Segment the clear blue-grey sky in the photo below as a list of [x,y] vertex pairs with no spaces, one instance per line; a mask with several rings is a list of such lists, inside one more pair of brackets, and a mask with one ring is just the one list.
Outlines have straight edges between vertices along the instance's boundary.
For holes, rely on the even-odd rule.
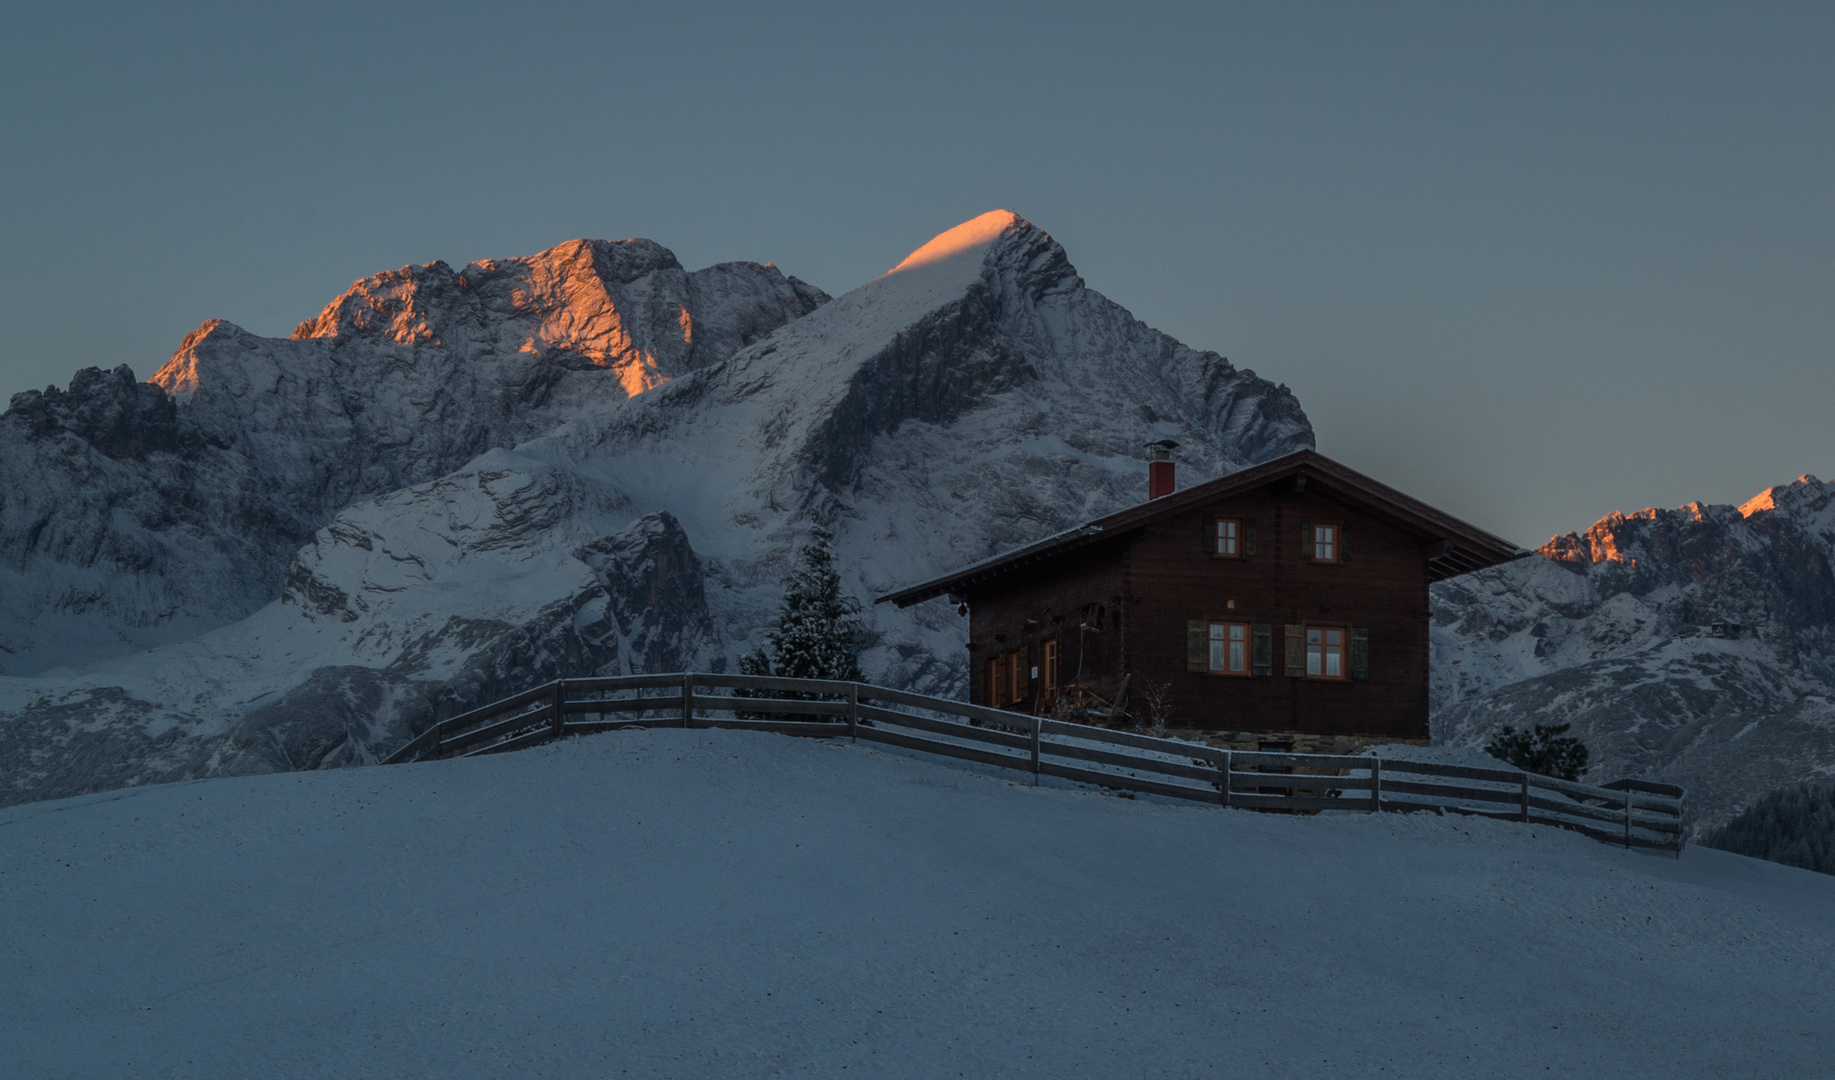
[[996,206],[1014,209],[1056,235],[1090,284],[1159,328],[1293,387],[1314,421],[1322,451],[1525,544],[1587,525],[1607,511],[1743,498],[1805,472],[1835,475],[1835,7],[1825,4],[1277,4],[490,4],[454,0],[425,5],[61,4],[11,10],[0,46],[0,394],[66,380],[77,367],[128,363],[144,378],[206,317],[281,336],[360,276],[409,263],[526,254],[576,236],[655,238],[692,267],[729,259],[767,260],[836,294],[879,274],[936,232]]

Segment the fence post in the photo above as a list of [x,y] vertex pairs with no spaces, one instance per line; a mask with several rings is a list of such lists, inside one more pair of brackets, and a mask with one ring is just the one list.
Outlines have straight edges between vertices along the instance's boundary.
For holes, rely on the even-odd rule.
[[1521,774],[1520,813],[1520,821],[1527,823],[1530,819],[1530,774],[1526,771]]
[[694,673],[688,672],[683,675],[682,698],[682,725],[685,729],[690,727],[693,714],[693,685]]
[[1232,752],[1226,748],[1222,753],[1221,766],[1221,804],[1225,809],[1232,806],[1232,794],[1231,790],[1232,778]]
[[850,681],[848,699],[849,703],[848,726],[851,741],[857,741],[857,734],[859,699],[859,683]]
[[444,721],[438,721],[434,726],[431,747],[433,760],[441,760],[442,750],[441,741]]
[[552,704],[553,711],[552,724],[553,738],[557,740],[562,737],[565,712],[564,707],[566,696],[566,684],[564,679],[556,679]]
[[1381,810],[1381,757],[1375,755],[1372,759],[1371,772],[1371,798],[1370,812],[1375,813]]
[[1628,787],[1625,791],[1625,801],[1624,812],[1625,818],[1624,841],[1626,849],[1631,848],[1632,834],[1632,790]]
[[1034,777],[1035,787],[1040,783],[1040,765],[1042,718],[1035,714],[1031,719],[1030,764]]

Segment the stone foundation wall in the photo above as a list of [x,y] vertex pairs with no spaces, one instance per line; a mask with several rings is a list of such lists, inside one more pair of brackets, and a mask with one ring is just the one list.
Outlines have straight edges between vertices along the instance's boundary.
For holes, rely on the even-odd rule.
[[1369,746],[1397,743],[1426,746],[1427,739],[1402,739],[1373,735],[1311,734],[1306,733],[1169,728],[1166,734],[1171,737],[1202,743],[1215,748],[1236,751],[1252,751],[1263,750],[1310,754],[1350,755],[1362,753]]

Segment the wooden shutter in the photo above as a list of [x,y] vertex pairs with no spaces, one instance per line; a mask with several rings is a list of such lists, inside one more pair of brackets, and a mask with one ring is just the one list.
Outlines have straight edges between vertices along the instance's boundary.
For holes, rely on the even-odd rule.
[[985,704],[991,707],[997,707],[1001,704],[1002,680],[1002,667],[1001,658],[997,656],[988,660],[985,665],[984,696]]
[[1349,678],[1353,680],[1367,680],[1369,676],[1369,653],[1368,628],[1352,627],[1349,633]]
[[1208,515],[1202,518],[1203,535],[1202,540],[1203,548],[1208,555],[1217,555],[1217,544],[1216,540],[1217,518]]
[[1315,549],[1314,545],[1315,535],[1313,523],[1307,522],[1301,524],[1300,533],[1300,554],[1303,559],[1310,560],[1315,557]]
[[1345,563],[1351,562],[1351,538],[1352,528],[1349,523],[1344,523],[1339,527],[1338,544],[1338,562]]
[[1242,553],[1245,557],[1256,555],[1256,525],[1254,521],[1249,519],[1244,519],[1242,526]]
[[1188,671],[1204,672],[1209,670],[1208,658],[1209,641],[1208,634],[1210,629],[1206,621],[1190,620],[1188,624]]
[[1272,674],[1272,625],[1257,623],[1252,626],[1252,674],[1256,676],[1267,676]]
[[1290,677],[1304,677],[1306,670],[1305,639],[1305,627],[1300,624],[1287,624],[1285,628],[1285,674]]

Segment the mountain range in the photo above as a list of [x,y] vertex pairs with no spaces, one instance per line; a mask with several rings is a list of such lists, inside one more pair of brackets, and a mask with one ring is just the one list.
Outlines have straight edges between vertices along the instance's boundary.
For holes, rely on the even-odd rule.
[[[78,371],[67,388],[17,394],[0,422],[0,804],[166,780],[372,763],[430,721],[558,675],[726,668],[759,645],[792,555],[818,513],[831,521],[846,590],[861,601],[1140,501],[1144,443],[1177,440],[1185,476],[1211,477],[1314,444],[1312,427],[1290,390],[1152,329],[1086,284],[1056,240],[1015,214],[997,210],[942,233],[876,279],[835,298],[769,265],[734,261],[691,272],[651,240],[576,240],[526,258],[406,267],[359,281],[283,340],[208,320],[144,383],[126,366]],[[1698,830],[1718,824],[1778,786],[1835,772],[1835,486],[1805,477],[1744,504],[1613,515],[1520,561],[1439,584],[1432,592],[1435,741],[1480,746],[1502,725],[1566,722],[1593,747],[1596,776],[1639,775],[1687,785]],[[946,695],[966,689],[965,622],[941,603],[902,610],[867,604],[869,679]]]
[[[527,259],[413,267],[361,281],[282,341],[212,320],[145,384],[125,369],[80,371],[67,390],[19,394],[0,422],[0,553],[6,675],[0,682],[0,798],[12,802],[164,780],[373,762],[430,720],[559,674],[722,668],[758,645],[789,559],[814,513],[831,518],[849,593],[867,597],[1139,500],[1141,445],[1165,437],[1184,443],[1188,467],[1216,474],[1313,444],[1311,426],[1290,391],[1155,331],[1085,284],[1056,241],[1016,215],[997,210],[941,234],[877,279],[835,299],[768,266],[735,262],[689,273],[651,241],[575,241]],[[963,624],[951,611],[871,609],[865,668],[873,679],[949,694],[964,688]]]
[[1808,475],[1769,489],[1740,506],[1699,504],[1607,516],[1585,532],[1556,537],[1526,559],[1444,582],[1433,589],[1433,725],[1435,741],[1480,746],[1500,726],[1566,723],[1592,749],[1595,776],[1635,775],[1681,784],[1689,790],[1696,835],[1724,822],[1771,790],[1835,771],[1835,487]]

